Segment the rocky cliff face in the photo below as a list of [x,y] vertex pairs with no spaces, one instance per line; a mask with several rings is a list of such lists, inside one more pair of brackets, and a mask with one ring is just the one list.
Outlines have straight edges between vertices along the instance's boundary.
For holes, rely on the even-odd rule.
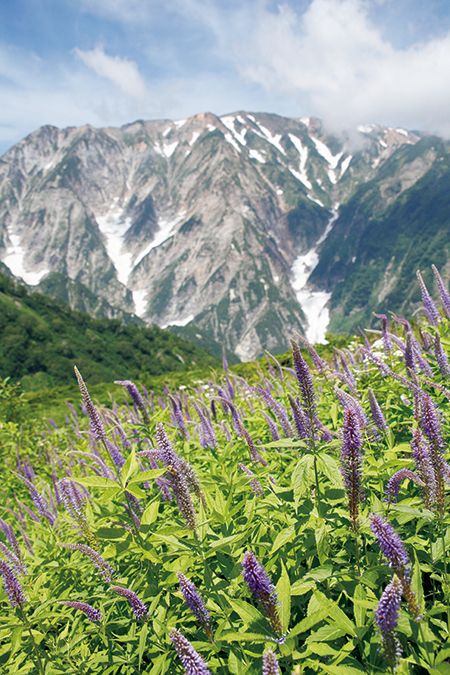
[[[0,260],[16,275],[75,306],[101,315],[116,316],[133,313],[150,323],[175,327],[202,341],[219,343],[242,359],[250,359],[264,350],[281,351],[294,330],[306,331],[312,339],[323,339],[332,307],[332,325],[341,326],[352,295],[347,272],[365,266],[373,253],[364,252],[364,233],[406,199],[429,174],[446,163],[449,149],[443,142],[399,129],[361,127],[351,139],[337,139],[327,134],[318,119],[291,119],[273,115],[242,112],[220,117],[205,112],[185,120],[138,121],[120,128],[41,128],[12,148],[0,160]],[[377,294],[386,296],[398,273],[377,266]]]

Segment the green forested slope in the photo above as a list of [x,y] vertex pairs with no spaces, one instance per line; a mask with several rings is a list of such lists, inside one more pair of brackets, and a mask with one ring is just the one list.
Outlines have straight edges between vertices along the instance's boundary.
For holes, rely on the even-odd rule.
[[171,333],[158,328],[133,325],[125,325],[118,320],[96,320],[83,313],[73,311],[51,299],[39,294],[31,293],[5,276],[0,274],[0,376],[21,379],[26,388],[73,383],[73,365],[77,363],[92,383],[110,381],[116,378],[136,378],[143,379],[147,376],[160,374],[166,371],[213,365],[216,361],[206,351]]

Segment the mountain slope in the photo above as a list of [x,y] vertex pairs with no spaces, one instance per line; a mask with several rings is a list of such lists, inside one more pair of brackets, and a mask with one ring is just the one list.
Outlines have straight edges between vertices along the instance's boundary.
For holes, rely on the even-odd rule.
[[[323,339],[332,312],[332,327],[346,328],[349,307],[353,308],[353,248],[346,245],[346,236],[360,241],[368,222],[392,209],[449,152],[446,144],[400,129],[362,126],[352,139],[338,139],[326,133],[318,119],[293,119],[269,114],[240,112],[219,117],[207,112],[182,120],[137,121],[117,129],[41,127],[0,158],[0,257],[15,275],[74,306],[99,316],[122,317],[134,312],[147,322],[174,328],[203,343],[218,342],[245,361],[267,349],[279,352],[287,347],[287,335],[301,329],[314,339]],[[385,272],[375,265],[376,286]],[[423,256],[423,264],[429,264],[430,249]]]
[[183,370],[199,365],[203,367],[216,364],[216,360],[206,352],[183,339],[156,327],[149,328],[143,325],[128,326],[117,320],[98,320],[73,310],[38,293],[29,293],[20,285],[0,273],[0,339],[2,347],[0,354],[0,376],[21,379],[27,387],[69,384],[73,382],[73,365],[77,364],[92,383],[110,381],[115,379],[142,378],[172,370]]

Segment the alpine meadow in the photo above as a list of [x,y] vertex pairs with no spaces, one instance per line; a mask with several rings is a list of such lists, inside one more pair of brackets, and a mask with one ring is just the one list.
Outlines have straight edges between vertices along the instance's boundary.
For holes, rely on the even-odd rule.
[[434,300],[419,272],[417,276],[424,306],[411,323],[400,316],[376,315],[380,325],[347,342],[345,348],[318,347],[319,352],[304,338],[293,339],[291,353],[278,358],[269,354],[256,363],[207,371],[201,380],[179,372],[177,385],[155,394],[127,379],[111,384],[111,391],[125,390],[129,402],[97,406],[80,371],[75,368],[82,408],[70,404],[61,424],[26,414],[27,399],[11,381],[3,382],[1,406],[8,406],[9,420],[1,424],[2,475],[0,660],[2,672],[13,673],[189,674],[368,673],[448,673],[450,648],[448,466],[450,298],[438,270],[434,266]]

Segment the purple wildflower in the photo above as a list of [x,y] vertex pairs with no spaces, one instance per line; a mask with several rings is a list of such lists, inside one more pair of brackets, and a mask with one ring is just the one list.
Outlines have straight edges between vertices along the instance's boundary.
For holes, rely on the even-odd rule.
[[359,505],[363,496],[361,484],[362,476],[362,442],[359,419],[356,412],[353,408],[347,408],[344,413],[343,436],[340,459],[341,465],[341,471],[348,500],[350,517],[353,531],[357,531],[358,527],[358,523]]
[[114,382],[114,383],[125,387],[133,401],[133,402],[136,407],[141,413],[144,424],[148,424],[149,418],[146,404],[139,391],[136,385],[132,381],[128,380],[119,380]]
[[413,374],[415,371],[415,356],[412,344],[411,335],[408,331],[406,338],[406,344],[404,352],[405,365],[408,372]]
[[105,438],[104,443],[110,457],[113,463],[117,468],[117,469],[121,469],[125,463],[125,459],[123,455],[117,446],[113,443]]
[[170,631],[169,637],[185,670],[185,675],[210,675],[210,672],[205,662],[182,633],[175,629]]
[[399,536],[391,525],[376,514],[372,514],[371,519],[371,527],[372,531],[378,539],[378,543],[383,554],[387,559],[390,566],[400,579],[403,589],[403,594],[408,604],[408,608],[415,619],[420,620],[420,610],[414,593],[411,587],[411,579],[410,560],[403,543]]
[[436,406],[429,395],[425,393],[422,393],[421,400],[421,426],[424,432],[428,437],[433,446],[437,449],[441,449],[444,445],[442,435],[440,422]]
[[281,440],[280,439],[280,435],[277,427],[276,424],[272,418],[267,413],[263,412],[262,413],[262,414],[268,425],[271,434],[272,440],[273,441]]
[[12,548],[14,552],[19,559],[22,557],[18,541],[12,528],[6,521],[0,518],[0,528],[3,532],[5,536]]
[[242,562],[243,574],[244,579],[254,597],[260,602],[267,616],[274,631],[280,634],[282,633],[282,629],[277,607],[278,602],[276,590],[266,572],[252,551],[247,551],[244,555]]
[[450,375],[450,367],[449,363],[448,358],[442,346],[439,334],[436,333],[434,342],[434,346],[435,356],[442,376],[446,377]]
[[257,387],[256,390],[266,403],[273,412],[277,420],[280,424],[284,432],[286,437],[290,437],[293,435],[293,431],[289,421],[288,416],[286,410],[283,405],[276,401],[268,391],[262,387]]
[[399,578],[395,576],[383,592],[375,612],[375,620],[382,636],[384,656],[390,667],[395,670],[401,655],[400,645],[395,634],[395,630],[397,626],[402,594],[402,584]]
[[210,615],[201,597],[194,584],[190,581],[181,572],[177,572],[177,576],[182,594],[186,604],[191,610],[199,622],[207,633],[210,638],[211,636],[211,620]]
[[50,525],[54,525],[56,518],[54,514],[49,510],[48,505],[33,483],[24,476],[21,476],[21,480],[25,483],[30,493],[31,498],[36,507],[36,508],[40,515],[46,518]]
[[289,401],[293,415],[295,427],[296,427],[297,434],[300,439],[311,438],[311,425],[310,421],[302,409],[299,400],[289,395]]
[[281,675],[281,673],[275,653],[270,648],[263,654],[262,671],[262,675]]
[[167,466],[171,465],[174,466],[178,466],[179,462],[179,457],[175,451],[168,437],[163,425],[159,423],[156,429],[156,439],[159,451],[158,455],[162,462]]
[[268,465],[267,461],[262,457],[257,448],[251,436],[244,426],[242,422],[239,420],[241,435],[245,440],[249,450],[251,460],[255,463],[260,463],[264,466]]
[[408,554],[401,539],[392,526],[379,515],[372,514],[370,526],[378,541],[381,551],[396,574],[402,579],[404,578],[409,579],[410,575],[410,562]]
[[406,468],[404,468],[393,474],[389,480],[386,487],[386,502],[395,503],[397,499],[401,484],[404,480],[409,479],[417,485],[424,487],[425,485],[424,481],[416,474],[412,471]]
[[[295,341],[291,341],[294,367],[300,389],[303,406],[309,418],[312,420],[314,416],[316,408],[315,401],[315,397],[312,378],[308,366],[301,353],[299,346]],[[312,433],[315,431],[311,428]]]
[[0,552],[6,559],[8,563],[17,574],[26,574],[27,570],[26,567],[19,557],[13,552],[2,542],[0,542]]
[[382,411],[374,393],[370,387],[368,393],[369,402],[373,421],[380,431],[387,431],[388,427]]
[[184,419],[182,410],[181,401],[173,396],[169,394],[169,399],[171,403],[172,409],[173,419],[183,437],[187,438],[187,431]]
[[435,472],[432,461],[430,450],[427,442],[426,442],[420,429],[416,428],[412,433],[411,447],[416,466],[417,471],[424,484],[424,499],[426,507],[434,507],[437,497],[437,485]]
[[9,564],[4,561],[0,560],[0,575],[2,575],[4,587],[10,603],[12,607],[21,607],[26,601],[22,588],[13,570]]
[[392,344],[388,332],[388,317],[384,314],[378,314],[374,313],[374,316],[382,321],[382,336],[384,349],[386,354],[389,354],[392,349]]
[[92,606],[86,603],[77,601],[61,601],[61,603],[71,608],[76,609],[84,613],[89,620],[93,623],[97,623],[101,621],[102,617],[101,612]]
[[433,325],[437,325],[440,319],[439,313],[433,300],[429,293],[421,274],[419,270],[416,273],[422,297],[422,300],[425,312],[429,321]]
[[82,397],[83,404],[89,417],[91,429],[94,438],[98,441],[104,442],[106,439],[106,434],[101,419],[91,399],[89,392],[81,375],[76,366],[75,365],[74,370]]
[[352,396],[343,390],[336,386],[335,385],[334,391],[341,404],[345,409],[349,408],[353,409],[356,414],[358,418],[359,422],[361,428],[365,428],[368,424],[368,420],[366,415],[362,406],[357,399]]
[[147,617],[148,611],[147,607],[138,596],[135,592],[130,589],[125,588],[117,586],[111,586],[111,590],[125,598],[128,601],[135,616],[139,620],[143,620]]
[[77,543],[73,544],[63,544],[64,548],[80,551],[82,553],[87,556],[98,570],[103,579],[107,582],[111,582],[114,571],[110,564],[96,551],[88,545]]
[[250,485],[253,491],[256,496],[263,496],[264,492],[260,482],[255,476],[255,475],[244,463],[239,463],[239,467],[250,479]]
[[435,265],[432,265],[432,269],[438,289],[443,309],[447,318],[450,319],[450,296],[440,275]]

